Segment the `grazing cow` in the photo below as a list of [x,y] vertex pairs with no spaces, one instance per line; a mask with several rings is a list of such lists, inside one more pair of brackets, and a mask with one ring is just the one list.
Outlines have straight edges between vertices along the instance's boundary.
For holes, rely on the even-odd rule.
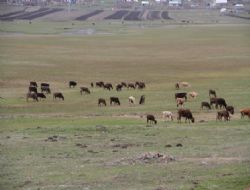
[[110,105],[114,104],[115,105],[120,105],[120,102],[118,97],[110,97]]
[[232,106],[226,106],[226,110],[233,115],[234,113],[234,107]]
[[223,107],[226,108],[227,106],[226,102],[224,98],[217,98],[216,105],[216,109],[217,109],[219,105],[220,109]]
[[77,84],[77,82],[73,81],[69,81],[69,88],[73,87],[74,88]]
[[147,123],[151,123],[150,124],[153,122],[155,124],[157,124],[157,120],[155,119],[154,115],[149,114],[148,116],[147,114]]
[[50,88],[48,87],[50,86],[41,86],[41,92],[47,92],[45,93],[50,94],[51,92]]
[[226,110],[221,110],[223,111],[218,111],[217,114],[216,120],[220,120],[221,121],[224,116],[224,121],[229,121],[230,120],[230,116],[228,111]]
[[36,82],[34,81],[30,81],[30,86],[38,87],[36,86],[38,86]]
[[216,97],[216,91],[211,89],[209,89],[209,96],[210,98],[212,94],[216,99],[217,95]]
[[168,111],[163,111],[162,114],[163,119],[166,119],[167,118],[172,120],[172,122],[174,117],[172,112]]
[[96,87],[103,87],[104,86],[104,82],[102,81],[98,81],[100,82],[96,82]]
[[111,83],[107,83],[105,84],[104,84],[103,88],[106,89],[110,91],[112,88],[113,90],[113,87]]
[[205,107],[211,110],[211,107],[209,103],[207,102],[201,102],[201,108],[202,110],[204,106]]
[[44,93],[37,93],[37,97],[41,100],[42,99],[46,99],[46,97]]
[[131,96],[128,98],[130,104],[135,104],[135,97]]
[[187,99],[187,93],[186,92],[182,92],[180,93],[175,93],[175,99],[180,98],[185,98],[186,101]]
[[127,83],[123,82],[121,82],[121,84],[123,87],[127,87]]
[[26,95],[26,101],[28,102],[29,97],[30,98],[37,101],[38,102],[37,94],[35,93],[31,93],[29,91]]
[[137,87],[139,89],[144,89],[146,86],[144,82],[142,82],[136,81],[135,83],[135,87]]
[[189,97],[194,98],[196,98],[198,95],[198,93],[193,91],[188,93]]
[[245,108],[240,110],[241,116],[241,118],[244,118],[244,116],[248,116],[249,120],[250,118],[250,108]]
[[106,100],[102,98],[99,98],[98,101],[98,106],[104,105],[105,107],[106,105]]
[[177,118],[178,122],[181,122],[181,117],[184,117],[185,119],[185,123],[188,119],[190,124],[190,120],[193,124],[195,120],[190,110],[188,109],[179,109],[178,112],[178,117]]
[[141,105],[145,103],[145,95],[142,95],[140,98],[139,104]]
[[62,93],[60,92],[57,92],[53,93],[53,98],[54,100],[58,98],[63,100],[64,102],[64,97]]
[[129,83],[127,87],[128,89],[131,88],[135,89],[135,85],[133,83]]
[[177,107],[179,107],[180,104],[182,107],[184,106],[185,98],[176,98]]
[[117,91],[121,91],[123,86],[122,84],[118,84],[117,83],[116,88]]
[[83,91],[85,94],[90,94],[90,90],[86,87],[80,87],[80,93],[82,96]]
[[37,87],[33,86],[29,86],[29,92],[31,93],[32,92],[37,93]]

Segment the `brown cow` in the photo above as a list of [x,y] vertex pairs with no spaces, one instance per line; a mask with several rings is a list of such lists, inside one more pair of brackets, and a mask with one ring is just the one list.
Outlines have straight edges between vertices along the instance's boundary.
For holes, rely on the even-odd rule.
[[250,118],[250,108],[245,108],[240,110],[241,116],[241,118],[244,118],[244,116],[248,116],[249,120]]
[[26,94],[26,99],[27,103],[29,98],[30,98],[38,102],[37,94],[35,93],[30,93],[30,92]]
[[86,87],[80,87],[80,93],[82,96],[83,91],[85,94],[90,94],[90,90]]
[[179,109],[178,112],[178,117],[177,118],[178,122],[181,122],[181,117],[184,117],[185,119],[185,123],[188,119],[190,124],[190,120],[192,123],[194,123],[195,121],[195,120],[190,110],[188,109]]
[[98,101],[98,106],[104,105],[105,107],[106,105],[106,100],[102,98],[99,98]]
[[53,98],[54,100],[58,98],[63,100],[64,102],[64,97],[62,93],[60,92],[56,92],[53,94]]
[[230,120],[230,116],[228,111],[226,110],[221,110],[223,111],[218,111],[217,114],[216,120],[220,120],[221,121],[224,116],[224,121],[229,121]]

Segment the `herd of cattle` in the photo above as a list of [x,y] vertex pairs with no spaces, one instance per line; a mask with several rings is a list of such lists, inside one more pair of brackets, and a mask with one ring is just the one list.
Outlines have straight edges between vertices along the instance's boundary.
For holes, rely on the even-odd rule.
[[[227,104],[224,98],[218,98],[215,90],[210,89],[209,92],[210,102],[204,102],[206,101],[201,102],[201,109],[205,108],[209,109],[216,108],[221,110],[217,111],[216,120],[222,120],[224,117],[224,121],[230,121],[230,114],[234,115],[234,107]],[[177,121],[180,122],[182,117],[185,118],[185,122],[189,121],[194,123],[195,120],[192,113],[190,109],[184,109],[183,107],[188,98],[196,98],[198,95],[198,93],[193,91],[191,92],[179,92],[175,93],[174,97],[177,104],[177,107],[181,106],[183,108],[179,108],[177,114]],[[51,94],[50,84],[46,83],[41,83],[40,86],[41,92],[38,92],[38,87],[37,82],[31,81],[29,85],[28,92],[26,95],[26,101],[33,99],[34,101],[38,101],[42,99],[46,99],[46,94]],[[135,83],[131,83],[121,82],[115,86],[116,91],[122,91],[123,88],[130,89],[144,89],[146,86],[144,82],[136,81]],[[99,81],[94,84],[92,81],[90,85],[92,88],[97,87],[105,89],[109,91],[115,89],[111,83],[104,83],[103,81]],[[186,88],[192,86],[187,82],[179,82],[175,84],[176,91],[182,88]],[[174,114],[170,111],[163,111],[161,116],[165,119],[168,118],[172,120],[174,119]],[[241,117],[247,116],[250,120],[250,108],[240,109]],[[157,120],[156,120],[154,115],[148,113],[147,117],[147,123],[152,123],[157,124]],[[120,101],[118,97],[113,97],[113,95],[110,99],[110,105],[121,105]],[[53,100],[58,99],[64,100],[64,95],[60,92],[53,92]],[[90,94],[91,92],[88,87],[80,87],[80,94]],[[98,106],[106,106],[107,104],[105,98],[98,98]],[[77,86],[77,82],[73,81],[69,81],[69,88],[73,88]],[[131,96],[127,98],[130,104],[135,104],[135,97]],[[139,104],[141,105],[145,103],[145,95],[140,96]]]

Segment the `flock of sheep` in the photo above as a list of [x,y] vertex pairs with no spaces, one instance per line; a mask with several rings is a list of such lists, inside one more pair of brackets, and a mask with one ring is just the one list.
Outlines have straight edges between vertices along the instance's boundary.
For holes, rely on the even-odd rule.
[[[230,121],[230,114],[234,114],[234,106],[228,106],[224,98],[217,98],[216,91],[210,89],[209,92],[210,102],[201,102],[201,110],[205,107],[210,110],[214,104],[216,108],[225,108],[217,112],[216,120],[222,120],[224,117],[224,121]],[[194,122],[195,120],[190,109],[183,109],[184,104],[187,100],[187,97],[194,98],[198,96],[197,92],[192,91],[188,93],[185,92],[175,93],[175,99],[178,108],[180,106],[177,113],[177,121],[180,122],[182,117],[186,120],[184,121]],[[41,92],[39,93],[37,89],[38,87],[37,83],[31,80],[28,91],[26,95],[26,100],[30,99],[30,98],[37,102],[40,99],[45,99],[46,97],[44,93],[50,94],[51,92],[49,83],[41,83]],[[146,86],[144,82],[138,82],[132,83],[128,83],[122,82],[116,85],[116,90],[120,91],[124,88],[140,89],[144,89]],[[113,85],[110,83],[104,83],[103,80],[95,83],[95,87],[103,88],[109,90],[113,89]],[[191,86],[188,82],[179,82],[175,84],[176,91],[182,88],[187,88]],[[173,113],[170,111],[163,111],[161,116],[165,119],[169,119],[173,121],[174,117]],[[248,116],[250,120],[250,108],[246,108],[241,110],[240,109],[241,117]],[[147,118],[147,123],[152,123],[157,124],[157,120],[156,120],[154,115],[148,114],[146,118]],[[120,105],[120,101],[118,97],[110,97],[110,105]],[[53,92],[53,99],[59,99],[64,100],[63,93],[59,92]],[[98,98],[98,106],[106,106],[107,104],[105,98]],[[80,87],[80,94],[90,94],[89,88],[85,87]],[[74,88],[78,83],[74,81],[69,81],[69,88]],[[135,97],[129,96],[128,98],[129,104],[135,104]],[[145,97],[143,94],[140,98],[139,104],[145,104]],[[90,87],[94,87],[94,83],[92,82]]]

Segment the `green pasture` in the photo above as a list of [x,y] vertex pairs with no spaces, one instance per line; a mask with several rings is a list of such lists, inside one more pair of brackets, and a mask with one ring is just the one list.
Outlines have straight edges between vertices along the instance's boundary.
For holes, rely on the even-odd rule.
[[[124,30],[118,32],[87,35],[62,34],[61,29],[67,27],[78,27],[68,22],[61,23],[60,33],[55,32],[58,22],[50,33],[38,35],[34,26],[34,31],[26,29],[25,26],[32,28],[32,24],[19,22],[24,33],[4,34],[0,36],[0,183],[0,189],[98,189],[127,189],[170,190],[178,189],[244,190],[250,188],[250,120],[246,118],[241,119],[239,110],[250,106],[250,46],[249,25],[240,24],[222,25],[175,25],[152,29],[144,29],[124,26]],[[177,109],[173,94],[177,92],[174,86],[177,81],[188,81],[192,87],[178,90],[187,92],[195,91],[200,95],[195,99],[189,99],[184,106],[191,109],[195,118],[195,123],[177,123],[176,118]],[[200,110],[200,101],[209,101],[208,89],[215,89],[219,97],[225,98],[228,104],[236,108],[230,122],[215,121],[217,110]],[[52,95],[47,95],[47,100],[36,102],[26,100],[25,96],[30,81],[45,82],[50,83],[52,92],[60,91],[65,95],[65,101],[53,100]],[[99,81],[110,82],[114,85],[123,81],[127,82],[144,81],[147,87],[142,90],[130,90],[124,89],[120,92],[104,90],[100,88],[91,88],[89,83]],[[161,162],[154,160],[148,162],[138,161],[138,157],[149,152],[158,153],[172,157],[175,161]],[[160,113],[165,110],[172,111],[176,117],[174,121],[164,121]],[[146,124],[145,116],[149,113],[153,113],[158,121],[157,125]],[[110,106],[108,101],[110,96],[120,97],[121,106]],[[107,107],[97,107],[97,98],[105,98],[108,103]],[[90,88],[91,95],[80,95],[80,86],[85,86]],[[71,80],[78,81],[78,87],[70,89],[67,83]],[[129,105],[127,98],[132,95],[136,97],[136,105]],[[145,105],[137,105],[141,95],[145,95],[146,99]],[[1,22],[1,26],[12,27],[13,32],[18,28]],[[103,23],[103,30],[111,31],[107,23]],[[45,23],[41,21],[40,28]],[[183,144],[178,148],[176,144]]]

